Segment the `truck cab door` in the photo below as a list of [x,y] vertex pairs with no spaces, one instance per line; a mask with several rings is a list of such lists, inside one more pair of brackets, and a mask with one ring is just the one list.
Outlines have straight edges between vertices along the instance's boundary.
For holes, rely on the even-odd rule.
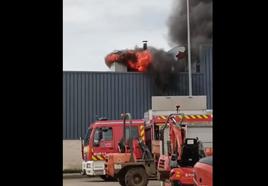
[[113,128],[111,127],[102,127],[100,128],[96,128],[94,135],[93,144],[93,155],[98,155],[103,154],[110,153],[114,152],[114,147],[113,138],[114,140],[113,133]]
[[100,147],[99,145],[100,150],[107,153],[111,153],[114,152],[114,145],[113,128],[111,127],[103,127],[102,130],[102,139],[100,141]]

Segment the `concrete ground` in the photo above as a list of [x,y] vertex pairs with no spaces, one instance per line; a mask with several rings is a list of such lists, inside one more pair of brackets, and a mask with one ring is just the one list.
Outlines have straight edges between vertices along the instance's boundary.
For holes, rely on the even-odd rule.
[[[63,177],[63,186],[119,186],[121,185],[117,182],[106,182],[101,179],[102,178],[97,177],[93,178],[87,177],[83,177],[78,174],[65,174]],[[160,186],[160,182],[155,180],[150,180],[148,184],[148,186]]]

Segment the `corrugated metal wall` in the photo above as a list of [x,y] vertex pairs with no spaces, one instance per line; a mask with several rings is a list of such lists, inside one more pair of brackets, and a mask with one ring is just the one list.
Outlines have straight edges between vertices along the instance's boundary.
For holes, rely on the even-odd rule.
[[211,45],[204,45],[200,46],[200,68],[201,73],[204,74],[204,79],[203,77],[204,84],[203,82],[205,94],[210,99],[207,99],[207,102],[208,108],[213,108],[213,86],[213,71],[212,73],[213,66],[212,47]]
[[[151,96],[166,95],[188,95],[188,77],[187,73],[181,73],[176,76],[174,82],[172,82],[172,88],[168,88],[165,92],[159,90],[150,76],[142,73],[128,72],[71,72],[65,71],[63,74],[63,133],[64,139],[77,139],[81,136],[83,137],[85,131],[88,124],[96,119],[96,115],[104,116],[110,119],[119,119],[122,112],[128,112],[132,113],[133,118],[143,118],[145,112],[151,108]],[[194,73],[192,77],[193,83],[193,95],[205,95],[204,86],[204,75],[201,73]]]

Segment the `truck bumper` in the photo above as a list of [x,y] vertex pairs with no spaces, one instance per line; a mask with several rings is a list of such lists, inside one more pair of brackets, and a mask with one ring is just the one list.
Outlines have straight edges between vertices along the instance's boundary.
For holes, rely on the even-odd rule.
[[94,176],[105,175],[105,164],[104,166],[105,161],[85,161],[87,162],[82,162],[82,172],[84,173],[88,176]]

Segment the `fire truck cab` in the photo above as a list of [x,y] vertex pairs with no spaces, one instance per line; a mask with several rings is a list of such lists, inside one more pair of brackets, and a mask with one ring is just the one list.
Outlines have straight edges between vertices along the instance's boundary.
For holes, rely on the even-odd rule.
[[123,132],[123,120],[100,120],[102,121],[97,121],[91,124],[88,128],[84,139],[82,145],[82,174],[89,176],[100,176],[104,179],[107,179],[107,176],[105,176],[105,155],[109,153],[115,153],[119,152],[118,144],[124,134],[127,140],[130,135],[130,131],[132,136],[144,138],[144,120],[133,120],[131,126],[131,131],[130,126],[128,122],[126,123],[125,132]]

